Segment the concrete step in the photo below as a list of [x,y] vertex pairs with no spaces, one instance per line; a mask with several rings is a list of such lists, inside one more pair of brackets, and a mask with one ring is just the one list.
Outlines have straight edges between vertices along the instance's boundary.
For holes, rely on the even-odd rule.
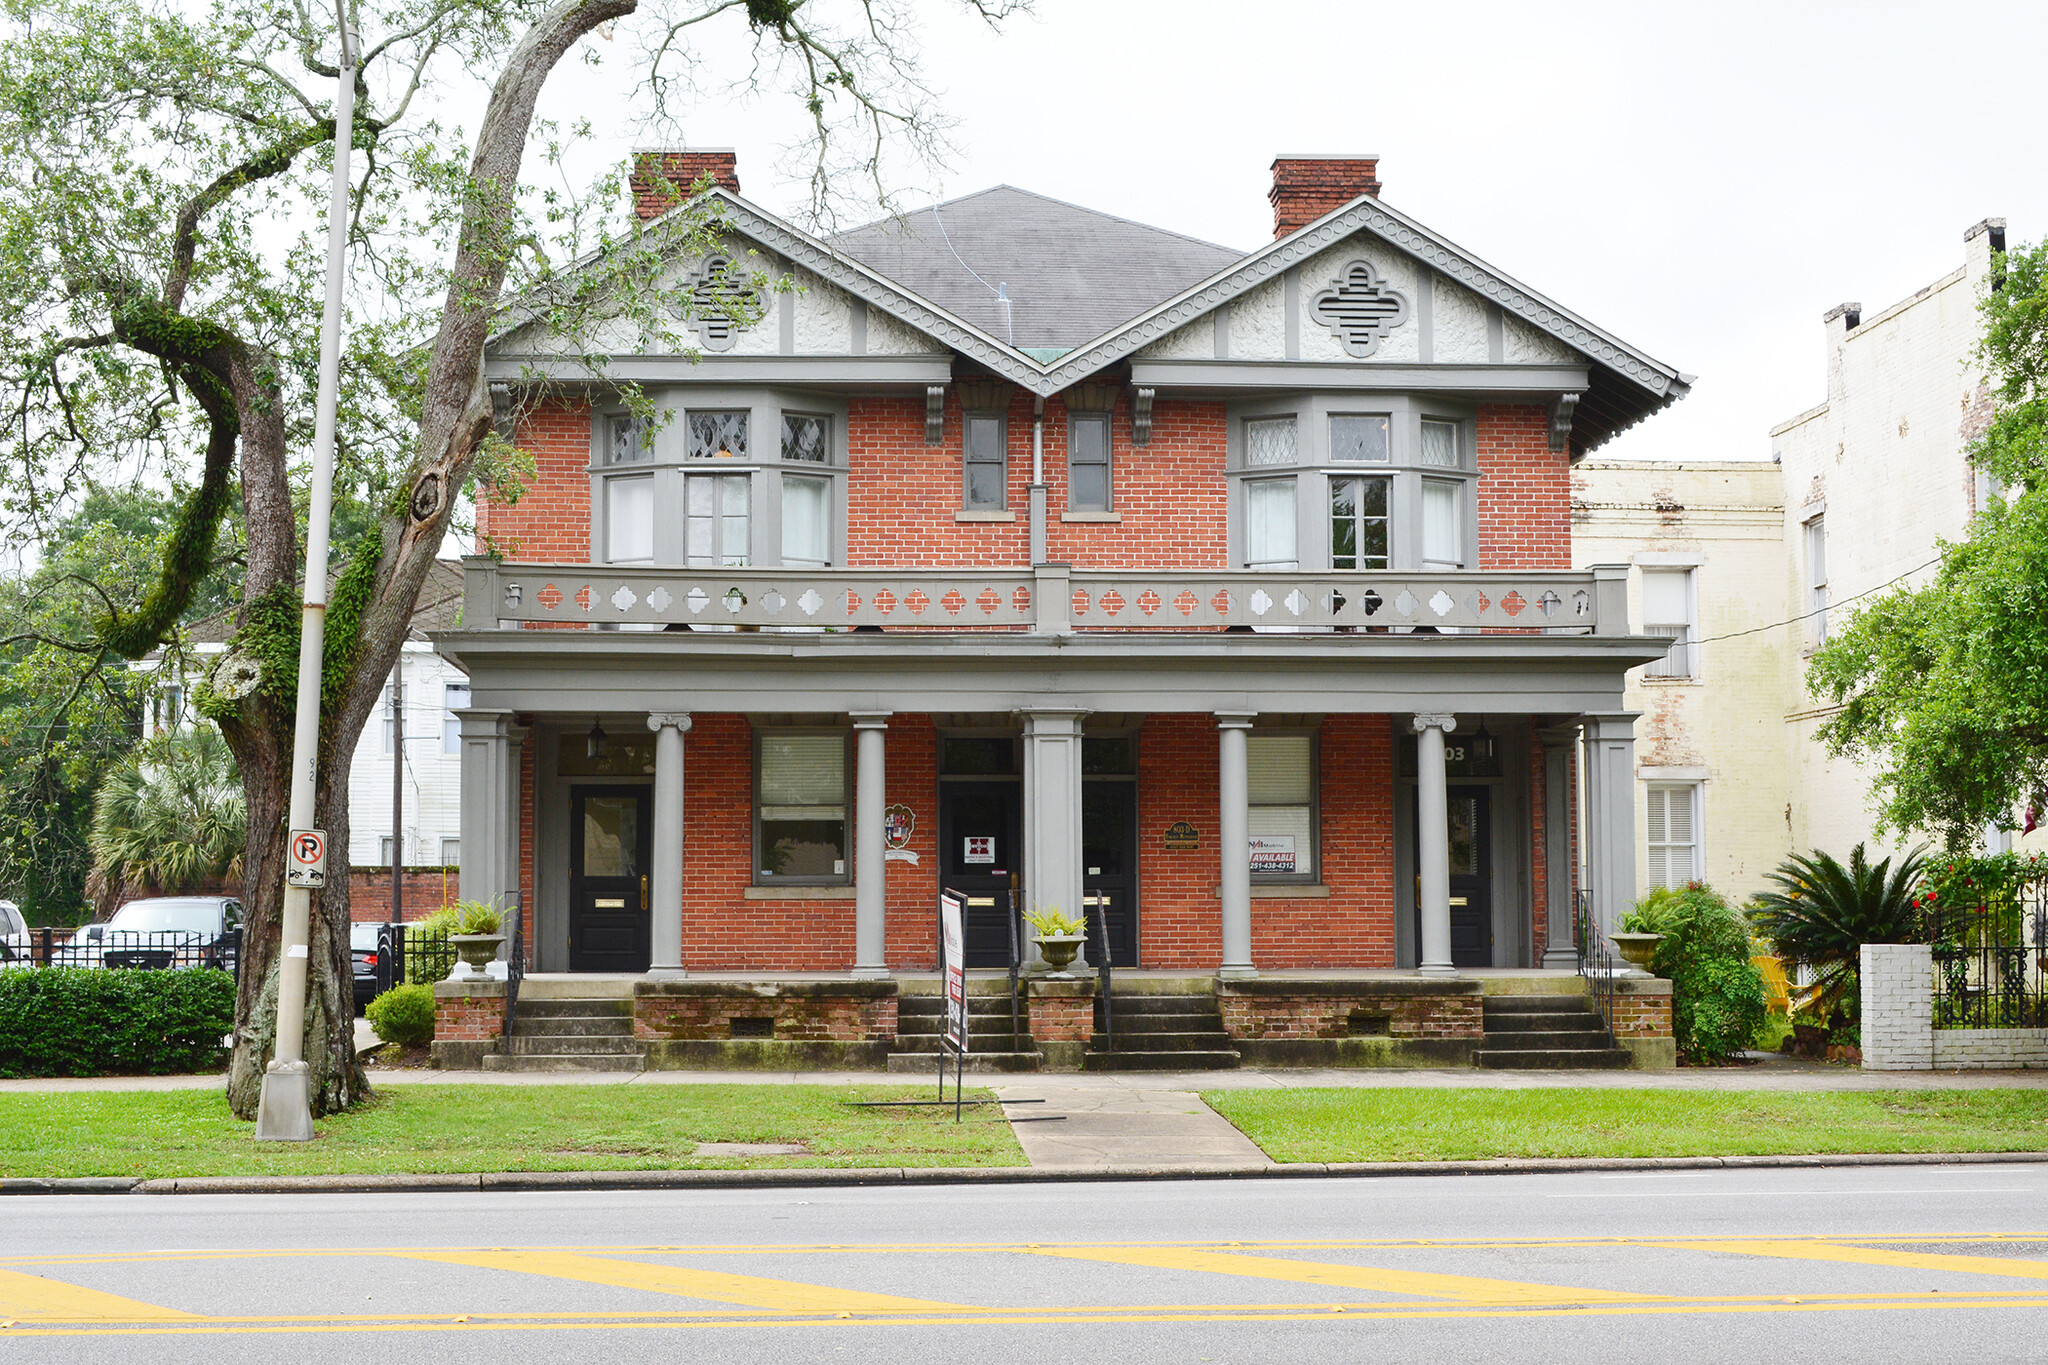
[[1112,987],[1113,1007],[1118,1011],[1133,1014],[1173,1014],[1195,1012],[1217,1012],[1213,995],[1162,995],[1128,994]]
[[1219,1034],[1224,1031],[1220,1012],[1154,1013],[1125,1013],[1119,1000],[1111,1010],[1112,1022],[1119,1033],[1129,1032],[1135,1035],[1161,1033],[1209,1032]]
[[618,1057],[642,1057],[645,1052],[644,1043],[632,1037],[582,1036],[514,1036],[510,1039],[510,1052],[516,1056],[545,1055],[572,1055]]
[[627,1015],[528,1017],[522,1007],[514,1021],[512,1032],[514,1036],[547,1037],[632,1037],[634,1021]]
[[1560,993],[1540,992],[1527,994],[1496,994],[1482,996],[1483,1009],[1488,1013],[1512,1013],[1564,1011],[1590,1009],[1592,1004],[1584,993]]
[[1618,1048],[1581,1049],[1505,1049],[1483,1048],[1475,1053],[1474,1061],[1477,1066],[1488,1069],[1544,1070],[1553,1069],[1626,1069],[1632,1065],[1632,1053]]
[[1533,1032],[1574,1032],[1601,1033],[1605,1031],[1605,1025],[1596,1013],[1525,1013],[1502,1016],[1488,1014],[1482,1018],[1485,1031],[1507,1034]]
[[[1035,1051],[1025,1052],[969,1052],[964,1069],[970,1074],[1034,1072],[1042,1066],[1042,1055]],[[936,1078],[940,1055],[936,1052],[897,1052],[888,1057],[886,1071],[893,1074],[922,1074]],[[944,1059],[949,1075],[956,1064],[949,1052]]]
[[624,1016],[630,1018],[633,1012],[633,1000],[617,998],[588,998],[580,999],[528,998],[522,997],[517,1003],[517,1016],[523,1019],[534,1019],[569,1016],[578,1017],[607,1016]]
[[1525,1031],[1485,1032],[1481,1045],[1482,1049],[1513,1051],[1561,1050],[1608,1050],[1611,1042],[1605,1029],[1586,1030]]
[[[1229,1036],[1220,1030],[1165,1033],[1126,1034],[1120,1027],[1115,1034],[1118,1052],[1179,1052],[1228,1050],[1232,1044]],[[1106,1035],[1098,1030],[1092,1036],[1090,1046],[1092,1050],[1102,1050]]]
[[620,1056],[600,1056],[569,1054],[505,1054],[491,1053],[483,1057],[483,1069],[487,1071],[528,1072],[641,1072],[646,1068],[644,1055]]
[[1234,1069],[1240,1065],[1241,1055],[1233,1050],[1181,1051],[1119,1051],[1107,1053],[1093,1050],[1084,1053],[1083,1068],[1089,1071],[1181,1071]]

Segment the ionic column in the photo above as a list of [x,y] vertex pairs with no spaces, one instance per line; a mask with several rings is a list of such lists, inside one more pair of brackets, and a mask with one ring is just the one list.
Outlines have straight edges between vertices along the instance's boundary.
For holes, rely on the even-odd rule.
[[[1021,710],[1024,738],[1024,774],[1023,861],[1025,910],[1057,907],[1070,917],[1082,917],[1081,815],[1082,803],[1081,724],[1085,710]],[[1095,932],[1093,923],[1075,966],[1087,966]],[[1041,961],[1032,945],[1027,956],[1034,967]],[[1032,938],[1027,927],[1024,937],[1028,946]]]
[[464,708],[456,711],[460,726],[461,750],[460,836],[458,881],[460,898],[504,907],[506,894],[516,891],[516,877],[508,879],[508,869],[516,866],[516,821],[518,776],[510,745],[511,711],[484,708]]
[[684,736],[693,725],[689,713],[649,713],[646,725],[655,735],[654,823],[650,876],[651,948],[650,975],[674,977],[686,976],[682,952],[682,897],[684,858],[685,760]]
[[1219,733],[1219,821],[1221,962],[1218,975],[1228,978],[1247,978],[1257,976],[1251,953],[1251,931],[1249,833],[1249,788],[1247,738],[1255,713],[1243,712],[1215,712]]
[[853,712],[851,716],[856,734],[855,883],[855,962],[851,973],[858,979],[880,979],[889,976],[885,950],[887,889],[885,822],[886,790],[886,731],[889,712]]
[[1635,712],[1591,713],[1583,717],[1586,739],[1588,794],[1587,837],[1592,917],[1602,933],[1612,933],[1633,901],[1636,881],[1634,736]]
[[1417,736],[1417,797],[1419,904],[1421,934],[1419,971],[1424,974],[1453,974],[1456,969],[1452,962],[1449,899],[1448,805],[1444,737],[1457,725],[1454,715],[1418,714],[1411,721]]
[[1546,875],[1546,939],[1539,963],[1544,969],[1577,970],[1578,961],[1573,932],[1574,901],[1572,891],[1571,817],[1573,802],[1570,763],[1579,734],[1577,725],[1564,725],[1537,730],[1544,758],[1545,840],[1542,852]]

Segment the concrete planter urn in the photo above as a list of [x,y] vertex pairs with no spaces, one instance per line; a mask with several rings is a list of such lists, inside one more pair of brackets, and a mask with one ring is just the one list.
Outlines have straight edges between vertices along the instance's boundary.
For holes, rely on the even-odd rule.
[[469,968],[464,977],[488,975],[488,965],[496,959],[501,946],[507,938],[501,933],[487,934],[450,934],[447,941],[455,946],[463,966]]
[[1066,969],[1073,962],[1085,940],[1081,933],[1056,935],[1039,934],[1035,936],[1035,941],[1049,969],[1048,977],[1052,979],[1071,979],[1071,974]]
[[1657,933],[1635,933],[1617,932],[1609,935],[1624,960],[1647,975],[1658,946],[1664,936]]

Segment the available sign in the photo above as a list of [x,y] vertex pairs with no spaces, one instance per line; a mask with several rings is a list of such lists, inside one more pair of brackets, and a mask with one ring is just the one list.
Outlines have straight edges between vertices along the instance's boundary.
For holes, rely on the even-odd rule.
[[1293,873],[1297,871],[1296,839],[1291,835],[1254,835],[1249,838],[1250,870],[1254,873]]
[[963,905],[958,897],[942,892],[939,901],[943,961],[942,968],[945,1006],[943,1028],[943,1040],[963,1055],[968,1049],[968,1013],[964,966]]

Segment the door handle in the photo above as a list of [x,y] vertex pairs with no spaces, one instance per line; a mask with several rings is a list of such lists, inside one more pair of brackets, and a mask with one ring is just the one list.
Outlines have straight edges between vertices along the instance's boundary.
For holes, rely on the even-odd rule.
[[644,912],[650,909],[650,878],[648,874],[643,874],[640,879],[640,907]]

